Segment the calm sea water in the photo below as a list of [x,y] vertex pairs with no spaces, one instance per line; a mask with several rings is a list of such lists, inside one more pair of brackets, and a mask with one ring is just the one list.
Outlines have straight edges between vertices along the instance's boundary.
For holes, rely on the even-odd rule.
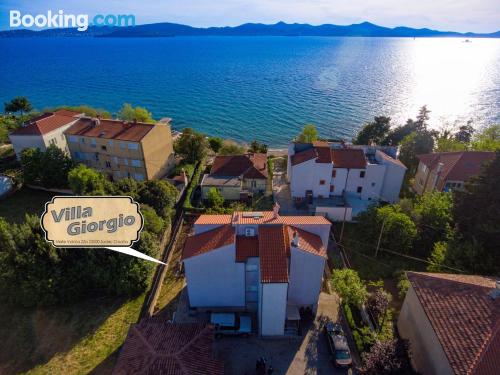
[[257,139],[273,146],[283,146],[307,123],[315,124],[323,136],[351,138],[363,123],[376,115],[389,115],[398,124],[415,115],[420,106],[427,104],[432,112],[431,125],[437,128],[473,119],[477,127],[500,121],[500,40],[474,39],[471,44],[458,39],[323,38],[316,37],[184,37],[176,38],[113,39],[101,38],[66,38],[0,39],[0,101],[4,102],[14,96],[24,95],[30,98],[36,108],[41,109],[48,106],[86,104],[117,112],[124,101],[148,108],[156,118],[167,116],[174,119],[174,129],[190,126],[210,134],[246,141]]

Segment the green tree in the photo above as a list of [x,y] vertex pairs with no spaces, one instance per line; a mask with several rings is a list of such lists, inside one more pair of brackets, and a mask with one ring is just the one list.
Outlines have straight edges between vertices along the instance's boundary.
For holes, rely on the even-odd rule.
[[310,143],[318,140],[318,134],[317,130],[315,126],[311,124],[308,124],[303,127],[302,132],[298,135],[297,140],[299,142],[306,143]]
[[14,98],[9,102],[4,103],[4,108],[5,112],[10,113],[15,113],[20,112],[22,116],[24,112],[31,112],[33,108],[31,104],[27,98],[23,96],[18,96]]
[[378,144],[382,144],[386,138],[390,130],[390,124],[391,118],[384,116],[376,116],[373,121],[365,124],[361,129],[353,140],[353,144],[360,145],[366,145],[372,142]]
[[224,198],[221,194],[216,188],[213,187],[208,190],[207,197],[206,197],[208,204],[210,208],[218,208],[223,206],[224,202]]
[[139,203],[146,204],[152,207],[160,217],[165,218],[169,217],[178,197],[178,190],[170,183],[164,180],[150,180],[142,183],[138,191]]
[[458,131],[454,134],[455,139],[461,143],[465,144],[469,144],[475,131],[472,125],[473,124],[472,120],[469,120],[466,125],[464,125],[460,126]]
[[477,133],[472,142],[472,149],[479,151],[495,151],[500,149],[500,124],[492,125],[482,130],[481,132]]
[[447,242],[440,241],[435,243],[432,251],[428,260],[430,262],[427,268],[427,272],[445,272],[448,270],[442,267],[446,259],[446,257],[448,246]]
[[210,147],[214,153],[218,153],[221,148],[223,144],[223,139],[219,137],[210,137],[208,140],[208,142]]
[[244,154],[246,149],[245,148],[245,147],[241,145],[236,142],[228,140],[227,140],[225,141],[224,141],[222,146],[219,152],[220,155],[237,155]]
[[190,128],[184,128],[181,135],[177,140],[174,145],[174,149],[176,153],[182,157],[188,163],[195,163],[201,160],[206,156],[208,144],[205,135],[197,132]]
[[331,283],[334,290],[338,293],[345,303],[352,305],[359,306],[367,300],[368,294],[365,286],[356,271],[349,269],[335,269],[332,273]]
[[81,105],[77,106],[61,106],[54,108],[47,108],[43,110],[47,112],[57,111],[55,110],[65,109],[78,112],[83,113],[87,116],[92,117],[97,117],[99,116],[104,119],[109,119],[112,117],[110,112],[103,109],[94,108],[90,106],[86,105]]
[[248,150],[248,152],[253,153],[267,153],[268,147],[266,144],[260,143],[256,140],[253,140],[250,144],[250,146]]
[[68,173],[74,166],[73,161],[60,149],[54,145],[50,145],[45,152],[32,148],[23,150],[21,157],[21,163],[23,170],[23,178],[26,183],[49,188],[64,188],[68,186]]
[[414,132],[409,135],[405,137],[401,143],[399,159],[403,162],[408,169],[407,174],[411,175],[415,174],[418,163],[417,155],[422,154],[429,153],[433,151],[434,145],[434,140],[432,132],[426,131],[419,132]]
[[149,123],[153,123],[155,122],[152,117],[152,114],[144,108],[138,106],[134,108],[129,103],[125,103],[122,107],[118,114],[119,118],[126,121],[134,121]]
[[464,243],[468,244],[467,252],[472,255],[477,266],[484,267],[484,271],[493,274],[500,274],[500,266],[500,228],[498,217],[500,210],[500,164],[500,150],[497,150],[495,159],[484,164],[479,175],[470,179],[466,184],[464,191],[454,191],[453,217],[457,231],[456,240],[462,239]]
[[82,195],[105,195],[107,192],[107,181],[103,174],[82,164],[80,164],[68,173],[68,183],[71,189],[75,194]]
[[448,240],[452,234],[453,228],[453,216],[452,212],[453,204],[452,194],[445,192],[436,192],[428,192],[417,198],[413,210],[414,220],[418,227],[418,233],[414,247],[417,254],[424,257],[428,257],[430,253],[433,249],[436,242]]
[[140,210],[144,219],[144,230],[148,232],[153,233],[157,235],[161,234],[165,226],[164,220],[159,216],[158,216],[156,212],[153,208],[146,204],[140,204]]
[[423,131],[427,130],[427,125],[430,118],[430,110],[428,110],[426,104],[419,109],[419,112],[416,120],[415,122],[417,129],[417,131]]
[[114,182],[114,194],[119,195],[125,196],[129,196],[136,200],[138,199],[138,192],[140,184],[135,179],[129,178],[124,178]]

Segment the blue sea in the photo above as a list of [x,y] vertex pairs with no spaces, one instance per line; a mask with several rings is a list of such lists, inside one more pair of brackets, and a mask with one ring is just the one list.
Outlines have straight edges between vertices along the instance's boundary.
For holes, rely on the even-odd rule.
[[415,116],[419,107],[426,104],[431,111],[431,125],[435,128],[452,128],[472,118],[476,127],[500,121],[500,39],[473,39],[470,43],[454,38],[421,38],[233,37],[112,38],[24,38],[0,39],[0,101],[4,102],[17,95],[27,96],[37,109],[56,106],[85,104],[117,112],[124,102],[146,107],[155,118],[172,117],[174,130],[189,126],[209,134],[247,142],[256,139],[275,147],[284,146],[307,123],[315,124],[322,136],[351,138],[363,123],[378,115],[392,116],[394,126]]

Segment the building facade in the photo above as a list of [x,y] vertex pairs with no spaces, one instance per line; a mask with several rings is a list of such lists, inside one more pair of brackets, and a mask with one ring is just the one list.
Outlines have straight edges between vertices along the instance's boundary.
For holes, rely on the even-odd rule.
[[175,163],[170,126],[168,122],[160,122],[153,124],[104,119],[81,118],[65,132],[68,146],[73,160],[84,164],[100,171],[113,180],[118,180],[124,178],[132,178],[139,181],[160,178],[164,176],[174,167]]
[[291,143],[288,148],[287,178],[290,184],[291,196],[295,199],[306,199],[311,204],[314,198],[325,198],[345,195],[346,193],[365,201],[378,200],[393,203],[399,201],[399,195],[406,168],[397,158],[390,156],[391,153],[395,154],[396,150],[389,148],[378,148],[374,146],[355,146],[338,143],[318,141],[313,143]]
[[201,184],[202,198],[206,200],[207,194],[211,188],[216,188],[226,200],[236,200],[245,199],[249,193],[264,193],[271,188],[267,186],[272,183],[268,179],[267,160],[267,155],[260,153],[250,153],[241,155],[220,155],[215,158],[210,173],[204,175]]
[[495,158],[495,152],[471,151],[464,151],[462,152],[457,152],[435,153],[418,155],[419,163],[412,188],[417,194],[421,195],[426,192],[437,191],[449,191],[455,189],[463,189],[466,181],[471,177],[479,174],[483,163]]
[[322,282],[331,223],[323,217],[315,216],[280,216],[275,212],[236,212],[232,215],[201,215],[194,225],[194,234],[186,240],[182,259],[184,265],[190,306],[194,308],[207,309],[233,309],[253,312],[257,317],[259,332],[262,336],[282,336],[294,327],[301,308],[316,309]]
[[74,111],[64,110],[59,110],[52,112],[47,112],[30,120],[18,129],[9,134],[9,138],[12,144],[17,157],[19,160],[23,150],[29,148],[37,148],[44,152],[50,145],[56,146],[69,155],[69,151],[64,133],[67,129],[77,122],[83,114]]

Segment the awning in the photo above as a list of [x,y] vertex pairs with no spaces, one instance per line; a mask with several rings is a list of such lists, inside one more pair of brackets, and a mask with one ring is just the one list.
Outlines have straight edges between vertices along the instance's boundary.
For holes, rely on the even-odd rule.
[[287,305],[286,310],[286,319],[289,320],[300,320],[300,314],[298,306],[294,305]]

